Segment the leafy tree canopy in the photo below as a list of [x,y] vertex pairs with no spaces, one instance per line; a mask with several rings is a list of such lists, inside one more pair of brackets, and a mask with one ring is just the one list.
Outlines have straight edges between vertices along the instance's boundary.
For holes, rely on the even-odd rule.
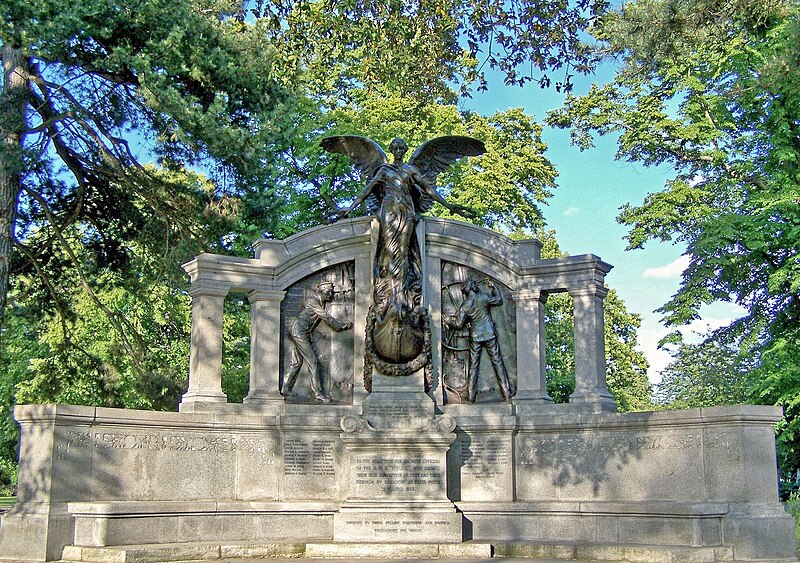
[[668,405],[672,408],[687,408],[748,403],[752,386],[752,371],[756,364],[755,359],[750,354],[741,354],[739,347],[720,337],[696,344],[680,342],[675,349],[672,362],[661,372],[662,379],[658,386],[658,399],[660,403]]
[[580,41],[581,34],[608,5],[606,0],[578,0],[574,2],[542,2],[535,0],[513,0],[504,2],[468,1],[382,0],[366,2],[362,0],[281,0],[274,2],[257,1],[252,11],[258,19],[270,22],[285,64],[310,70],[304,75],[309,90],[320,98],[337,103],[348,100],[353,86],[363,87],[370,93],[394,91],[425,101],[454,101],[453,83],[465,94],[476,81],[480,89],[487,88],[484,69],[495,68],[502,73],[507,84],[521,85],[535,80],[543,87],[550,87],[554,73],[557,88],[569,91],[574,73],[588,73],[594,66],[593,52]]
[[624,205],[618,221],[630,226],[629,248],[642,248],[648,240],[672,241],[686,246],[691,261],[678,292],[661,309],[668,325],[683,325],[698,317],[702,305],[717,301],[736,301],[747,314],[700,345],[683,345],[666,374],[662,390],[676,404],[716,404],[752,400],[784,405],[787,413],[778,437],[784,471],[788,476],[799,466],[797,399],[800,394],[795,358],[800,342],[800,126],[800,7],[794,0],[638,0],[626,3],[601,19],[592,31],[605,53],[623,62],[612,83],[593,87],[586,96],[569,98],[563,108],[549,114],[550,124],[571,128],[573,139],[580,147],[591,147],[593,134],[612,134],[618,138],[618,158],[650,165],[671,165],[676,173],[661,192],[648,195],[640,206]]
[[[243,22],[244,12],[235,3],[179,1],[115,2],[80,1],[64,3],[41,0],[31,2],[11,0],[0,5],[3,24],[0,31],[5,72],[0,107],[0,161],[0,322],[5,305],[7,276],[12,240],[31,247],[17,255],[18,267],[44,271],[49,255],[38,251],[59,244],[70,268],[81,269],[77,254],[90,250],[93,262],[116,269],[127,261],[124,242],[152,221],[165,222],[182,234],[198,234],[190,224],[198,219],[182,205],[181,182],[140,163],[157,155],[163,168],[179,171],[181,167],[211,161],[220,167],[215,189],[207,194],[207,206],[224,206],[234,188],[244,190],[258,182],[262,165],[283,144],[296,99],[291,88],[275,78],[275,50],[255,27]],[[264,219],[279,203],[260,185],[262,208],[253,220]]]
[[668,162],[677,172],[661,192],[649,195],[640,207],[624,206],[619,220],[630,227],[629,248],[641,248],[649,239],[672,240],[685,244],[692,259],[679,292],[662,309],[669,324],[681,325],[697,317],[701,305],[717,300],[735,300],[746,308],[748,329],[777,333],[797,322],[800,285],[800,179],[798,167],[800,148],[800,77],[793,71],[800,56],[800,30],[797,3],[780,1],[646,0],[627,4],[601,21],[594,32],[610,52],[623,57],[624,64],[612,84],[593,87],[585,97],[570,97],[564,107],[548,116],[551,124],[572,128],[573,140],[583,147],[590,147],[592,132],[619,135],[618,158],[654,165]]

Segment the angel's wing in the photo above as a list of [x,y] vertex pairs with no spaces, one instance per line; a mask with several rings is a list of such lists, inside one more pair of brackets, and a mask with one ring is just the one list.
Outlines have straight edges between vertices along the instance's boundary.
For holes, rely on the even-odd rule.
[[387,156],[379,144],[369,138],[353,135],[338,135],[324,138],[319,145],[328,152],[345,154],[350,158],[351,162],[360,172],[363,180],[368,182],[374,175],[380,166],[388,162]]
[[435,184],[437,175],[444,171],[463,156],[476,156],[485,153],[486,149],[482,141],[466,136],[441,136],[428,141],[417,148],[409,160],[409,164],[417,169],[431,184]]
[[[459,159],[465,156],[477,156],[486,152],[485,144],[481,141],[468,136],[443,136],[435,138],[424,143],[417,148],[409,160],[409,165],[414,166],[426,179],[434,187],[438,173],[443,172]],[[416,207],[421,212],[426,212],[432,207],[434,202],[427,194],[420,192],[417,196]]]

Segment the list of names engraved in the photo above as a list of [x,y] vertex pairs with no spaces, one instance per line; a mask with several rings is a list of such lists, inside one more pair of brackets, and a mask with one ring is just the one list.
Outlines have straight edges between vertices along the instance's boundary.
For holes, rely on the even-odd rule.
[[311,474],[317,476],[335,476],[333,452],[335,441],[331,439],[319,439],[311,441]]
[[287,436],[284,441],[284,475],[291,475],[335,476],[334,454],[335,440],[322,438],[314,439],[309,439],[302,437],[291,437]]
[[286,437],[284,444],[284,475],[307,475],[310,463],[311,454],[308,442],[301,438],[294,438]]
[[508,440],[501,437],[471,436],[469,440],[462,441],[461,447],[463,464],[462,473],[478,478],[487,478],[500,475],[509,469],[511,461],[511,448]]

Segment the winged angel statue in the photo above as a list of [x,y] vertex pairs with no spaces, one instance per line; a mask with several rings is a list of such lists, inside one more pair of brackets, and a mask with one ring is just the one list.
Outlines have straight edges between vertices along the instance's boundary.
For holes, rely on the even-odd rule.
[[376,214],[379,224],[379,234],[373,274],[373,302],[367,318],[365,379],[369,384],[373,365],[383,375],[409,375],[430,364],[430,330],[428,314],[422,307],[422,263],[419,243],[416,236],[416,226],[422,213],[430,209],[436,201],[453,212],[471,219],[476,214],[467,207],[448,203],[435,189],[436,177],[463,156],[476,156],[485,153],[484,143],[476,139],[464,136],[443,136],[428,141],[417,148],[407,163],[402,161],[409,148],[403,139],[394,139],[388,147],[394,159],[391,163],[378,143],[362,136],[345,135],[328,137],[322,140],[321,145],[328,152],[346,154],[366,182],[366,186],[351,205],[340,213],[341,219],[366,202],[369,211]]

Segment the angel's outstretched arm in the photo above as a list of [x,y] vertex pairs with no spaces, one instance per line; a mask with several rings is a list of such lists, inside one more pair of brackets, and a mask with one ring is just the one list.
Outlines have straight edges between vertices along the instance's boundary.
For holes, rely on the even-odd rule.
[[432,199],[436,202],[442,205],[452,212],[460,215],[466,218],[473,219],[477,219],[477,213],[470,208],[462,205],[449,203],[439,194],[434,185],[430,182],[420,173],[415,171],[413,175],[414,182]]
[[369,182],[364,188],[358,195],[352,204],[347,208],[342,211],[342,217],[346,217],[348,215],[356,209],[365,202],[372,192],[374,187],[374,182]]

